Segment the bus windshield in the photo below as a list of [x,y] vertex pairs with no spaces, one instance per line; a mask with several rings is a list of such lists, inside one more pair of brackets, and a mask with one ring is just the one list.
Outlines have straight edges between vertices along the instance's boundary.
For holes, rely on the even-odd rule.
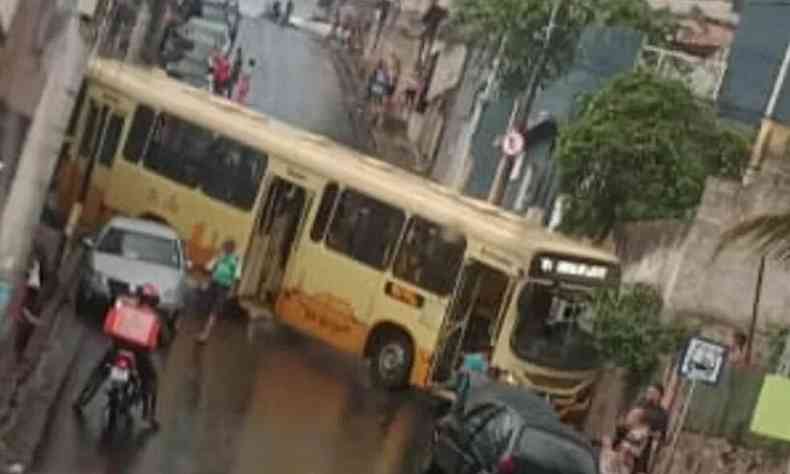
[[587,292],[571,289],[558,284],[530,283],[523,288],[518,300],[518,309],[519,317],[512,341],[515,353],[529,362],[560,370],[586,370],[598,367],[601,361],[592,336],[593,314],[590,296]]

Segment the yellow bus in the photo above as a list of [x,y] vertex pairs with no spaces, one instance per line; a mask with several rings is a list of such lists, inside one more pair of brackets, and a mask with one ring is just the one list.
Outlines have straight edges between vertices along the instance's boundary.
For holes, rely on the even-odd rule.
[[585,412],[600,363],[590,335],[592,317],[590,295],[595,288],[619,285],[620,269],[614,255],[558,235],[485,203],[469,199],[425,179],[339,145],[323,137],[301,131],[151,71],[99,59],[89,67],[81,109],[76,111],[74,144],[88,143],[85,152],[66,154],[59,171],[64,178],[60,196],[74,196],[74,188],[85,189],[96,199],[95,212],[84,213],[87,226],[113,213],[152,218],[169,224],[181,232],[193,261],[202,262],[228,237],[238,242],[246,262],[238,296],[250,313],[271,307],[278,320],[335,347],[370,359],[371,375],[379,385],[391,388],[409,385],[425,388],[448,379],[463,353],[493,346],[493,364],[505,372],[510,382],[528,386],[548,396],[565,416]]

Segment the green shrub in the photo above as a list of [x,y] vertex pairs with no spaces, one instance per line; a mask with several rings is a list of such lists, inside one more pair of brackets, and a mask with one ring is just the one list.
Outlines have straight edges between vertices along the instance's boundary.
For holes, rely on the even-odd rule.
[[641,379],[650,376],[657,367],[661,355],[670,354],[680,349],[692,332],[691,328],[684,324],[675,322],[668,323],[661,320],[662,302],[660,295],[655,289],[645,285],[624,286],[619,290],[599,290],[594,296],[595,321],[594,334],[598,348],[604,359],[615,365],[629,370],[632,375]]

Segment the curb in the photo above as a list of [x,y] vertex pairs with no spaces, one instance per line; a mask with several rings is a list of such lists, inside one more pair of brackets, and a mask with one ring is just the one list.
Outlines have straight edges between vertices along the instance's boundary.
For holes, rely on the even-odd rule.
[[[77,355],[85,334],[85,327],[80,324],[74,324],[74,313],[68,306],[71,302],[69,297],[76,285],[75,273],[79,268],[79,264],[82,259],[80,250],[70,256],[71,261],[64,265],[61,275],[58,275],[59,285],[48,305],[42,312],[42,317],[49,320],[51,328],[46,337],[41,355],[29,377],[19,388],[18,398],[23,401],[13,410],[11,420],[0,429],[0,468],[10,473],[22,474],[31,463],[45,433],[55,403],[59,398]],[[52,311],[51,317],[46,318],[46,311]],[[14,438],[8,439],[12,432]]]

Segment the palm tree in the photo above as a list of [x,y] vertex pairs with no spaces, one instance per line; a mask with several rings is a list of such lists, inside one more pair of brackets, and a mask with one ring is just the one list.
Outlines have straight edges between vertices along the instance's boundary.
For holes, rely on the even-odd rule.
[[747,220],[727,230],[722,236],[716,251],[716,256],[726,248],[738,242],[748,241],[755,252],[763,256],[769,256],[783,262],[790,262],[790,211],[780,213],[766,214]]

